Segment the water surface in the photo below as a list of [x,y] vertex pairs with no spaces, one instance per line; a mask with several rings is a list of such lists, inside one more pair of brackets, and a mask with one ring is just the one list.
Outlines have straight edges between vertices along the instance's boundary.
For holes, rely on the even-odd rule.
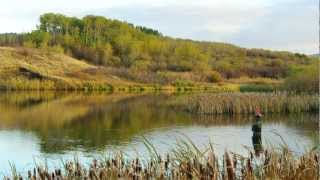
[[248,148],[258,152],[265,147],[274,146],[278,147],[285,142],[293,150],[297,153],[302,153],[316,144],[318,123],[318,115],[313,114],[287,115],[268,115],[264,117],[262,122],[257,122],[252,116],[209,116],[193,115],[175,108],[171,105],[178,99],[187,95],[146,95],[124,94],[92,94],[76,93],[34,92],[32,93],[0,93],[0,166],[1,172],[6,174],[9,170],[9,162],[14,163],[19,171],[25,172],[33,167],[35,163],[45,160],[50,164],[57,167],[61,165],[61,159],[71,159],[75,156],[84,161],[110,152],[123,151],[129,156],[136,156],[147,157],[148,153],[143,144],[143,136],[151,141],[161,153],[167,152],[174,147],[178,139],[186,135],[199,147],[204,147],[210,140],[214,145],[217,153],[222,154],[225,149],[246,155]]

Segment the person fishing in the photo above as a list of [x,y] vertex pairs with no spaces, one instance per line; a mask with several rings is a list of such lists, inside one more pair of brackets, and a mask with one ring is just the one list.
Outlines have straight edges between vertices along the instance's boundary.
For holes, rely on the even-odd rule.
[[262,125],[262,115],[261,111],[259,107],[258,106],[255,110],[255,121],[252,126],[252,131],[253,133],[252,138],[252,142],[255,153],[255,154],[258,158],[263,150],[262,143],[261,133]]

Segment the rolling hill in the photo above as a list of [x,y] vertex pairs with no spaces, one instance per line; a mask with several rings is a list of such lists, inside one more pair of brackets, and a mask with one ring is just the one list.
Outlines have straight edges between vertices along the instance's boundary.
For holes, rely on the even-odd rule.
[[110,75],[104,67],[92,65],[87,63],[59,53],[46,52],[36,49],[24,48],[0,47],[0,87],[3,89],[78,89],[86,87],[89,88],[108,88],[112,86],[130,85],[134,85],[134,83],[123,80],[115,76]]
[[172,38],[165,36],[158,31],[145,27],[134,25],[129,23],[98,16],[89,15],[82,18],[64,16],[60,14],[48,13],[40,16],[40,23],[34,31],[27,33],[10,33],[0,34],[0,59],[0,72],[2,88],[7,87],[15,87],[19,89],[29,89],[28,86],[37,87],[36,89],[55,87],[54,89],[76,89],[85,87],[93,89],[106,88],[113,86],[132,84],[158,84],[162,85],[204,83],[218,83],[226,80],[245,77],[252,78],[284,79],[293,73],[316,62],[317,58],[309,56],[303,54],[259,49],[246,49],[231,44],[212,42],[206,42]]

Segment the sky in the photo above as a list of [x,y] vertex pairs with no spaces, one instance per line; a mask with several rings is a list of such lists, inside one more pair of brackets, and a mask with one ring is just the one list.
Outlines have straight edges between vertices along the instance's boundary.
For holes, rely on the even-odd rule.
[[0,8],[0,33],[9,32],[27,32],[35,29],[39,21],[39,16],[44,13],[49,12],[62,13],[69,16],[73,16],[82,17],[89,14],[94,15],[99,15],[157,29],[165,35],[177,38],[184,38],[205,41],[209,41],[231,43],[242,47],[253,48],[262,48],[275,50],[296,52],[308,54],[313,54],[318,53],[319,47],[319,4],[318,0],[89,0],[2,0]]

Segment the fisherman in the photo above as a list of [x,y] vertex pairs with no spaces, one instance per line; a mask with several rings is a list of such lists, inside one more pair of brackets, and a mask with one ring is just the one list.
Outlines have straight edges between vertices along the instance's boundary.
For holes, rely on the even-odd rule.
[[255,154],[258,158],[263,150],[262,143],[261,132],[262,126],[262,122],[261,117],[262,119],[262,114],[259,107],[258,106],[255,110],[255,121],[252,126],[252,130],[253,134],[252,137],[252,142],[255,153]]

